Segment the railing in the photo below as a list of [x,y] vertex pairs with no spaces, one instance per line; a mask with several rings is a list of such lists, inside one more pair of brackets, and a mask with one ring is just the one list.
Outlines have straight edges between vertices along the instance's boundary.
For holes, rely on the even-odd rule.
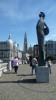
[[3,73],[7,71],[7,67],[8,63],[6,63],[0,62],[0,77],[1,77]]

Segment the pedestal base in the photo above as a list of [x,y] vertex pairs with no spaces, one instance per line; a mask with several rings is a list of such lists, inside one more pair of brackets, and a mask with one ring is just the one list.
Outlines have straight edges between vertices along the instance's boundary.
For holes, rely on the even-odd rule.
[[36,69],[36,82],[41,83],[48,83],[49,81],[49,68],[45,66],[38,66]]

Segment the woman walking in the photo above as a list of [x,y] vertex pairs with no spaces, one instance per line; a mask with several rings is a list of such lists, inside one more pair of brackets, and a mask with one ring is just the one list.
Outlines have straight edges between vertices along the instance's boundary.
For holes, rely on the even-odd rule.
[[15,57],[13,60],[13,65],[15,72],[16,73],[17,73],[18,67],[19,66],[19,62],[18,57]]

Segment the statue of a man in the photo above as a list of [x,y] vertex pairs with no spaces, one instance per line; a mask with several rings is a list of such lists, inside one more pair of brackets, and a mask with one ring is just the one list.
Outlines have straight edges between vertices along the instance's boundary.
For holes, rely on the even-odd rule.
[[37,25],[36,26],[37,35],[39,48],[39,53],[38,66],[45,66],[45,54],[44,41],[44,36],[48,34],[49,30],[48,31],[48,27],[44,21],[45,16],[44,12],[40,12],[39,16],[40,18],[38,21]]

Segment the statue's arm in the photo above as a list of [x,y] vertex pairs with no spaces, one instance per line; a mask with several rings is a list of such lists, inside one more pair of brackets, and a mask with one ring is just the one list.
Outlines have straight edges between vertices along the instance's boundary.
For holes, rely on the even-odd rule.
[[[45,32],[49,33],[49,28],[45,22],[44,24],[44,30],[46,27],[46,31]],[[47,35],[47,34],[46,33],[46,35]]]
[[46,23],[44,21],[44,26],[47,27],[48,27]]

